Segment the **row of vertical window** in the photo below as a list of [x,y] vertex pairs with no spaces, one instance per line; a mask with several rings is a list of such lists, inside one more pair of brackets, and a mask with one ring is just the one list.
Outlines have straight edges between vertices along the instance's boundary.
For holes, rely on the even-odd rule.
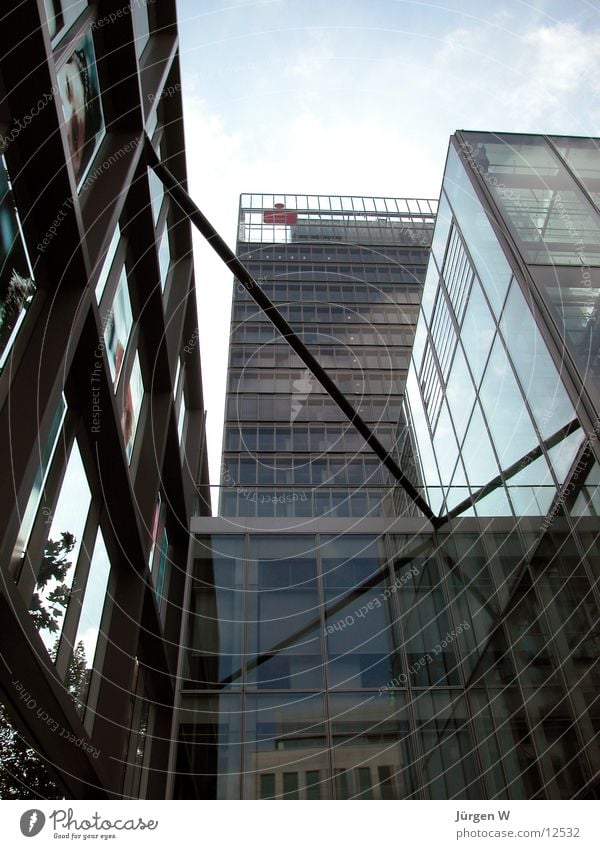
[[[530,412],[542,438],[546,439],[574,418],[575,412],[517,281],[513,278],[506,303],[500,318],[497,335],[495,322],[480,292],[477,279],[472,284],[472,295],[463,320],[461,336],[465,344],[457,349],[445,382],[445,395],[459,442],[463,436],[478,388],[485,415],[502,468],[523,457],[538,443],[530,417]],[[565,457],[561,456],[557,469],[565,464]],[[500,339],[506,340],[507,351]]]
[[[318,452],[322,451],[353,452],[368,450],[365,441],[351,424],[301,424],[296,422],[292,425],[254,424],[245,423],[239,426],[226,425],[224,444],[226,451],[277,451]],[[380,440],[391,449],[396,437],[396,426],[392,424],[381,424],[373,429]]]
[[[412,334],[395,327],[364,324],[344,324],[340,323],[326,325],[304,324],[296,330],[301,339],[307,344],[326,344],[337,343],[349,345],[378,345],[405,346],[411,344]],[[233,327],[230,338],[231,344],[254,342],[264,343],[275,342],[284,344],[284,339],[272,325],[246,321]],[[287,312],[302,317],[302,307],[294,308],[289,305]],[[290,318],[294,321],[299,319]]]
[[[77,435],[77,423],[62,399],[51,424],[45,444],[40,447],[38,471],[24,512],[11,559],[11,572],[28,606],[33,623],[81,715],[85,713],[92,675],[100,675],[103,655],[102,636],[110,626],[110,584],[116,548],[107,544],[113,532],[99,522],[103,495],[93,491],[86,468],[83,438]],[[159,604],[170,569],[166,506],[159,493],[150,532],[149,566],[154,575]],[[86,720],[93,721],[93,712]]]
[[357,246],[330,244],[325,246],[313,243],[296,244],[258,247],[253,244],[245,253],[243,243],[240,247],[240,259],[247,264],[259,262],[266,260],[290,262],[321,261],[345,261],[365,263],[382,262],[392,262],[411,265],[420,265],[427,262],[426,254],[420,250],[412,250],[405,248],[388,245],[371,248],[364,246]]
[[[405,291],[403,286],[385,283],[368,285],[370,283],[344,283],[323,281],[316,283],[307,281],[299,283],[282,283],[270,284],[266,282],[260,284],[262,289],[273,301],[294,301],[304,303],[308,301],[323,301],[334,304],[359,303],[391,303],[406,304],[405,312],[413,316],[413,322],[418,314],[419,294]],[[236,301],[252,299],[242,284],[237,283],[234,288]]]
[[388,490],[361,487],[353,491],[334,489],[323,486],[312,488],[307,485],[297,484],[292,488],[274,487],[258,487],[238,485],[221,487],[219,514],[226,517],[296,518],[319,517],[339,518],[394,517],[398,515],[397,505]]
[[[145,390],[138,352],[134,349],[137,343],[137,338],[130,299],[128,278],[124,258],[125,244],[121,245],[120,256],[116,256],[119,243],[117,227],[104,264],[111,271],[106,273],[102,272],[96,288],[97,296],[102,298],[102,306],[106,313],[103,321],[104,329],[103,343],[97,349],[97,356],[92,381],[100,387],[102,367],[101,356],[103,349],[106,353],[111,377],[121,415],[121,425],[127,458],[131,460]],[[111,304],[105,303],[113,291]],[[107,286],[109,278],[113,281]]]
[[[228,390],[232,393],[258,392],[267,393],[297,394],[299,400],[310,393],[324,394],[325,390],[311,374],[305,371],[275,371],[263,368],[259,369],[249,368],[230,368],[228,378]],[[366,395],[375,394],[398,395],[404,391],[406,372],[395,371],[383,375],[380,371],[366,372],[362,371],[350,372],[337,371],[331,375],[339,389],[346,394]],[[320,357],[322,366],[328,366]]]
[[376,457],[350,455],[346,457],[335,455],[328,456],[294,455],[276,454],[278,456],[256,453],[251,456],[238,456],[224,455],[222,467],[222,485],[233,484],[283,485],[294,484],[328,484],[332,486],[376,486],[390,483],[390,475]]
[[[307,322],[345,323],[360,320],[371,324],[406,325],[415,325],[417,313],[395,304],[373,304],[357,305],[351,308],[333,304],[325,304],[321,305],[304,303],[304,299],[300,298],[298,302],[293,304],[278,304],[278,311],[290,322]],[[234,322],[243,322],[249,320],[268,322],[269,320],[262,310],[253,303],[244,303],[234,298],[232,318]]]
[[[345,415],[335,402],[329,398],[301,397],[299,392],[298,396],[272,397],[264,395],[254,395],[228,396],[226,406],[226,416],[228,421],[285,421],[291,424],[295,422],[326,421],[339,422],[347,420]],[[363,419],[369,422],[386,422],[397,423],[401,413],[401,400],[368,397],[363,398],[357,406],[357,411]]]
[[243,243],[261,243],[271,245],[282,243],[299,243],[310,242],[373,245],[378,247],[384,245],[396,245],[406,247],[421,245],[425,248],[429,246],[433,228],[432,218],[418,220],[414,218],[404,220],[382,216],[374,217],[356,217],[304,214],[298,218],[293,212],[294,220],[290,220],[290,213],[287,214],[287,220],[275,223],[265,223],[265,213],[251,212],[241,212],[239,226],[239,241]]
[[[396,776],[397,764],[389,763],[375,766],[365,766],[354,768],[337,767],[335,773],[335,799],[374,799],[391,800],[399,798],[397,787],[398,780]],[[302,799],[311,800],[327,798],[329,789],[327,786],[326,771],[310,770],[304,772],[286,771],[282,769],[274,772],[257,773],[258,784],[255,799]],[[339,739],[339,745],[345,741],[346,734]]]
[[[409,347],[394,348],[382,346],[373,348],[363,347],[347,347],[340,345],[320,344],[312,348],[322,367],[329,369],[351,369],[359,371],[363,369],[402,370],[408,368],[409,358]],[[230,367],[258,367],[263,368],[278,367],[303,369],[304,365],[298,356],[285,342],[280,345],[267,344],[257,349],[253,345],[232,346],[230,353]],[[267,380],[269,375],[265,373]]]
[[[103,622],[107,590],[111,571],[111,564],[103,532],[98,526],[95,511],[91,509],[93,499],[78,441],[64,430],[66,408],[63,404],[54,421],[14,550],[12,566],[14,576],[27,602],[32,619],[52,660],[74,699],[80,714],[84,713],[92,674],[98,671],[100,658],[95,657]],[[67,442],[59,447],[61,432]],[[61,468],[64,463],[64,474],[61,481]]]
[[[65,57],[57,50],[57,79],[70,161],[78,191],[85,185],[85,178],[106,132],[102,98],[96,60],[95,34],[115,22],[110,18],[99,15],[90,21],[84,14],[89,7],[88,0],[76,0],[72,3],[65,0],[44,0],[46,22],[53,49],[58,47],[67,33],[80,21],[87,27],[81,34],[72,51]],[[136,53],[138,61],[147,46],[154,23],[154,15],[150,0],[133,0],[130,7]]]
[[282,281],[290,281],[304,285],[309,281],[322,281],[329,286],[339,280],[349,281],[403,284],[408,284],[413,294],[419,294],[420,288],[419,284],[423,279],[424,265],[412,266],[389,264],[354,264],[333,263],[323,264],[299,263],[258,263],[252,262],[248,264],[248,269],[255,278],[261,278],[263,289],[272,291],[275,298],[279,297],[278,292]]

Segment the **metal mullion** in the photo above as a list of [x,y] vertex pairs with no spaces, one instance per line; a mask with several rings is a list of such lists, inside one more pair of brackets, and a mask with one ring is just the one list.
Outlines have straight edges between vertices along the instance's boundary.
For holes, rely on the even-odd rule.
[[[421,760],[418,756],[418,744],[416,716],[413,701],[409,675],[402,691],[404,697],[404,711],[408,719],[409,731],[409,744],[412,751],[413,761],[408,772],[409,778],[411,774],[410,769],[414,770],[417,774],[418,787],[416,789],[417,794],[423,795],[424,778],[421,767]],[[406,653],[406,641],[404,636],[403,611],[400,601],[400,595],[402,587],[399,592],[393,593],[387,601],[394,616],[392,635],[399,639],[396,646],[402,669],[408,670],[408,661]],[[395,559],[398,553],[392,541],[392,534],[386,533],[384,539],[384,554],[387,558],[384,568],[387,572],[388,580],[391,587],[396,580]],[[401,744],[399,740],[397,744],[401,752]]]
[[243,550],[242,581],[243,601],[242,608],[243,624],[242,622],[241,670],[239,696],[240,720],[240,767],[239,798],[242,800],[246,798],[245,793],[247,779],[246,774],[246,752],[247,748],[246,731],[246,699],[248,687],[247,678],[248,652],[248,616],[249,600],[248,583],[250,544],[251,533],[243,533]]
[[323,666],[323,695],[325,730],[327,749],[327,759],[329,775],[328,781],[329,787],[329,798],[335,800],[337,796],[336,792],[333,747],[333,736],[331,724],[331,714],[329,701],[330,691],[328,677],[328,665],[329,661],[327,639],[325,632],[325,625],[326,621],[325,612],[326,607],[320,541],[320,534],[314,534],[315,538],[318,542],[315,549],[317,570],[317,586],[320,612],[319,621],[321,644],[321,654]]

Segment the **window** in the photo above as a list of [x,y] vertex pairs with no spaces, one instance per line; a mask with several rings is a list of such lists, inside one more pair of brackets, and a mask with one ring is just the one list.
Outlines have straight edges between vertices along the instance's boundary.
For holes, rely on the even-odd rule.
[[156,594],[160,603],[165,585],[168,561],[169,540],[166,528],[163,530],[160,555],[156,576]]
[[81,189],[85,175],[104,135],[104,121],[92,33],[90,29],[84,36],[59,70],[57,76],[64,121],[64,128],[72,167],[77,187]]
[[149,557],[149,563],[150,571],[152,571],[154,564],[154,555],[158,536],[159,524],[161,516],[161,506],[162,500],[160,491],[158,492],[155,504],[151,533],[151,543]]
[[103,262],[102,268],[96,284],[95,292],[97,304],[101,301],[114,259],[119,244],[120,236],[120,229],[118,224],[117,224]]
[[183,392],[182,394],[178,416],[177,429],[179,442],[181,443],[182,439],[184,426],[185,422],[186,412],[185,398]]
[[111,566],[102,532],[99,531],[92,557],[76,634],[72,647],[73,654],[69,670],[69,683],[74,689],[78,709],[82,713],[86,702],[96,652]]
[[5,163],[3,156],[0,161],[0,368],[4,366],[9,351],[21,325],[36,288],[32,270],[22,233],[20,221],[15,204]]
[[[282,790],[293,798],[299,784],[304,799],[328,798],[326,726],[324,721],[325,707],[322,695],[301,693],[288,695],[247,695],[245,707],[245,741],[244,752],[246,759],[243,794],[244,798],[257,798],[262,790],[270,795],[280,795]],[[267,773],[257,770],[259,764],[269,765],[274,764],[280,765],[276,776],[281,776],[283,765],[288,776],[283,783],[283,787],[277,787],[274,772]],[[259,778],[266,775],[273,776],[261,786]],[[300,773],[298,780],[293,777],[296,770]]]
[[165,193],[162,181],[158,178],[153,169],[148,169],[149,181],[153,218],[155,226],[157,224]]
[[171,259],[170,250],[168,230],[168,221],[165,226],[158,250],[158,255],[161,289],[164,292],[167,280],[167,276]]
[[131,460],[135,438],[144,391],[143,381],[139,361],[139,354],[136,352],[127,388],[125,389],[121,415],[121,425],[127,457]]
[[61,37],[88,5],[87,0],[44,0],[44,4],[47,20],[49,34],[53,46],[59,41]]
[[182,438],[185,421],[185,417],[187,411],[185,399],[185,389],[184,384],[185,366],[180,367],[181,361],[178,357],[178,364],[176,378],[174,386],[175,404],[175,408],[177,415],[177,425],[178,437],[180,444]]
[[189,625],[189,633],[186,645],[186,687],[195,689],[238,688],[242,683],[243,660],[242,656],[244,608],[243,582],[244,566],[243,552],[244,542],[243,536],[220,536],[201,538],[198,542],[198,555],[193,562]]
[[494,344],[480,392],[480,397],[486,418],[501,465],[505,468],[523,457],[538,444],[532,424],[503,346],[498,338]]
[[267,538],[261,536],[252,538],[249,568],[250,591],[248,597],[248,661],[247,676],[253,687],[260,689],[318,688],[322,686],[321,631],[318,614],[318,601],[315,556],[310,537]]
[[525,298],[517,281],[513,279],[500,324],[500,328],[504,335],[512,362],[521,381],[523,389],[542,438],[548,438],[575,417],[575,413],[557,369],[553,362]]
[[113,383],[116,389],[133,321],[126,273],[123,267],[111,309],[107,319],[104,333],[107,349],[107,354]]
[[152,3],[154,0],[132,0],[131,9],[136,51],[137,58],[140,58],[148,42],[150,35],[149,10],[147,4]]
[[408,715],[402,693],[377,695],[356,693],[330,695],[330,708],[333,743],[332,751],[337,779],[337,790],[340,798],[407,798],[417,789],[417,778],[412,765],[415,760]]

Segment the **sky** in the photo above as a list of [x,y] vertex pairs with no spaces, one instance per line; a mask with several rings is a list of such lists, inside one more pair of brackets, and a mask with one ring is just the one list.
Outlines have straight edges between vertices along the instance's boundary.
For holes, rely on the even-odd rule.
[[[432,3],[400,0],[177,0],[188,175],[191,196],[233,249],[240,193],[299,193],[438,198],[449,137],[456,129],[600,135],[600,0],[565,0],[529,3],[522,0]],[[198,312],[211,482],[219,481],[232,284],[232,276],[195,233],[195,254]]]

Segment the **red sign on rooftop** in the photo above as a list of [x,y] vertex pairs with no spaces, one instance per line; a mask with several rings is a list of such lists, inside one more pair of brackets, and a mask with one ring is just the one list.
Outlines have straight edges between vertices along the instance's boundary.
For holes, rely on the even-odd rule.
[[263,212],[263,220],[265,224],[284,225],[297,224],[297,213],[294,211],[287,211],[283,203],[277,203],[272,210],[265,209]]

